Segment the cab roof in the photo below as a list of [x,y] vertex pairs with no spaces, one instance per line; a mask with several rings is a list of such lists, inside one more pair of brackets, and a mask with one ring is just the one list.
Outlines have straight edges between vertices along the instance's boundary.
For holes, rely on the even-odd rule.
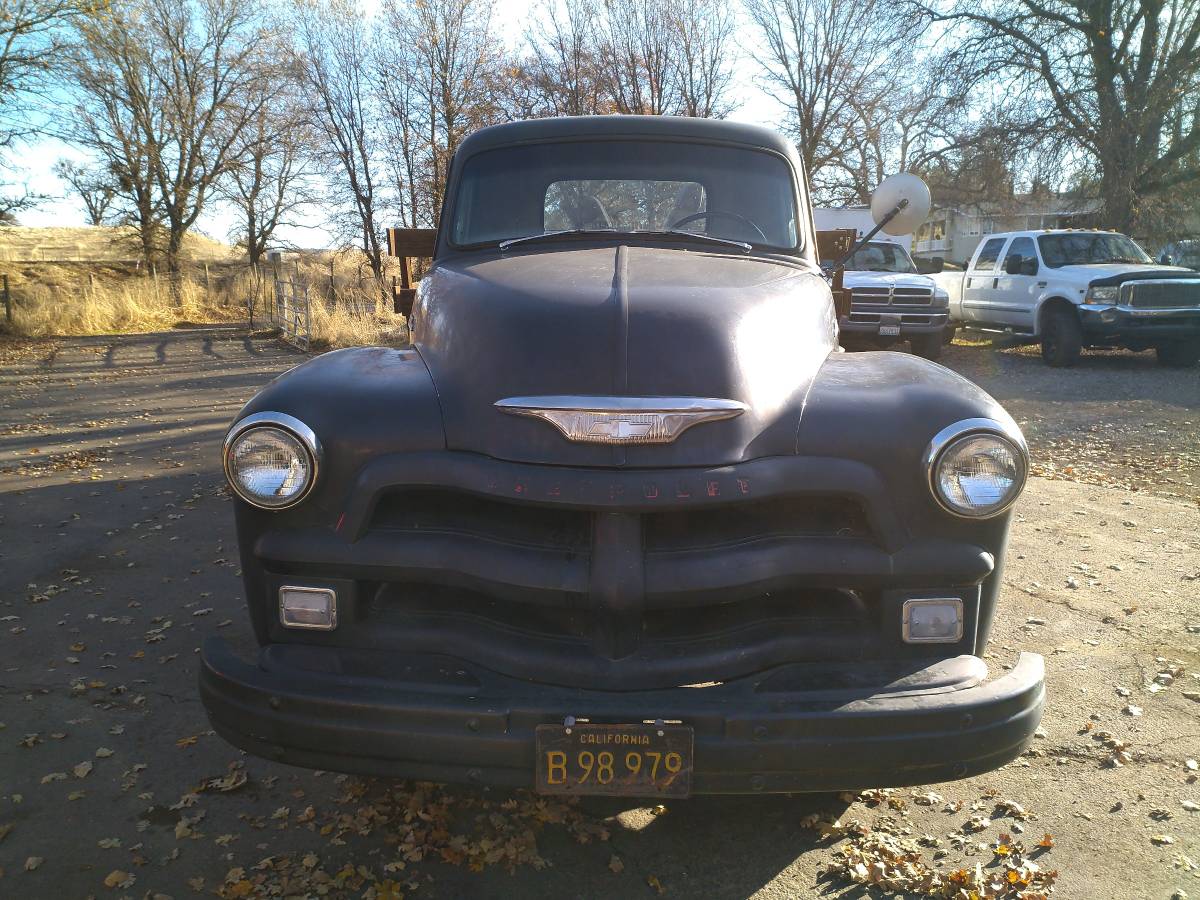
[[459,150],[464,157],[481,151],[520,143],[559,140],[610,138],[637,138],[708,141],[740,144],[772,150],[795,160],[795,147],[776,131],[762,126],[712,119],[664,116],[607,115],[547,118],[520,121],[487,127],[473,133],[461,143]]

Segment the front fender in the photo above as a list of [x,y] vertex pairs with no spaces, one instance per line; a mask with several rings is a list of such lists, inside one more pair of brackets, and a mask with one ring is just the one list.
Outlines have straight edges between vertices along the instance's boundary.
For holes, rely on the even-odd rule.
[[1076,308],[1080,305],[1081,297],[1072,298],[1071,293],[1062,285],[1050,285],[1038,297],[1033,313],[1033,328],[1032,333],[1039,338],[1041,334],[1042,311],[1045,305],[1051,302],[1065,302]]
[[292,511],[265,513],[277,520],[283,517],[303,519],[305,525],[322,521],[343,509],[346,487],[353,483],[354,474],[370,459],[389,453],[444,449],[445,441],[441,411],[434,385],[423,360],[417,350],[362,346],[323,354],[281,375],[266,386],[243,407],[234,422],[254,413],[270,411],[292,415],[312,428],[322,445],[323,453],[320,477],[310,497]]
[[875,469],[886,484],[891,507],[908,539],[937,539],[974,545],[988,551],[996,561],[995,570],[982,582],[978,646],[983,647],[990,629],[1000,585],[1012,511],[984,520],[957,517],[943,510],[933,498],[924,457],[934,436],[945,427],[965,419],[988,418],[1019,431],[1014,421],[998,402],[973,383],[937,363],[894,351],[831,355],[818,374],[808,398],[796,434],[796,454],[821,455],[860,461]]

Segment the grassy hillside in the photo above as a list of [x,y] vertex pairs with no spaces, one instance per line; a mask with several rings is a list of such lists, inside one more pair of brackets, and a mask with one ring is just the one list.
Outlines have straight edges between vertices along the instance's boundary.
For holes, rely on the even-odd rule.
[[[92,261],[135,260],[140,255],[138,239],[132,228],[111,226],[44,227],[0,226],[0,261]],[[196,262],[231,261],[243,257],[240,250],[201,235],[191,234],[185,239],[183,250],[185,257]]]
[[[151,273],[137,263],[116,258],[75,261],[0,261],[0,271],[7,276],[12,301],[13,321],[9,326],[0,310],[0,332],[36,337],[156,331],[187,323],[246,321],[248,299],[255,296],[256,326],[264,326],[268,301],[273,292],[271,269],[264,266],[256,278],[242,257],[201,238],[193,245],[199,251],[211,246],[226,251],[224,258],[193,258],[184,264],[182,276],[175,290],[165,272]],[[361,254],[317,252],[291,255],[280,273],[284,279],[310,286],[313,348],[403,342],[407,336],[403,317],[393,315],[374,283],[367,279]],[[0,229],[0,234],[16,232],[86,233],[92,238],[91,253],[103,248],[98,229]]]

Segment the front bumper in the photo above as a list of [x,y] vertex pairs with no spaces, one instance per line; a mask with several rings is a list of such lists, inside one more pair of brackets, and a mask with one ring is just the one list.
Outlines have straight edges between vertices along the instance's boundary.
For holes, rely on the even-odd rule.
[[1082,328],[1087,341],[1095,343],[1160,342],[1200,339],[1200,309],[1191,308],[1171,309],[1135,308],[1120,306],[1079,305],[1079,309]]
[[849,790],[941,782],[989,771],[1013,759],[1026,747],[1039,723],[1044,699],[1044,668],[1041,656],[1022,654],[1013,670],[988,683],[986,666],[975,656],[961,656],[941,661],[858,662],[787,665],[718,685],[643,691],[602,691],[557,687],[508,678],[446,656],[401,656],[387,651],[272,644],[262,649],[257,665],[242,662],[219,637],[204,643],[200,679],[201,697],[217,733],[250,753],[290,764],[359,774],[530,788],[534,781],[534,728],[572,716],[597,722],[679,721],[695,728],[694,794]]
[[839,320],[839,332],[849,335],[862,336],[878,336],[881,325],[898,325],[901,333],[894,339],[901,340],[913,335],[942,333],[948,324],[949,320],[947,311],[943,308],[934,308],[926,307],[909,310],[864,311],[852,309],[850,316],[842,316]]

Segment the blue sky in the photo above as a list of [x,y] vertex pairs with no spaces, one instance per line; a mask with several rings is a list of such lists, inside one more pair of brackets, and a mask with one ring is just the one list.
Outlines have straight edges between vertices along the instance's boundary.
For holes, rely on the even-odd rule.
[[[86,224],[82,201],[67,194],[68,187],[53,175],[52,167],[61,157],[84,162],[87,154],[57,140],[45,139],[25,146],[12,155],[15,163],[25,172],[30,190],[50,195],[52,199],[20,215],[21,224],[32,226],[65,226]],[[730,117],[736,120],[777,127],[782,117],[782,109],[756,82],[757,67],[747,52],[753,39],[747,24],[740,20],[737,32],[740,43],[734,74],[735,82],[731,93],[740,106]],[[498,0],[495,26],[510,46],[518,46],[536,0]],[[330,237],[318,213],[314,211],[308,227],[281,229],[280,240],[304,247],[321,247],[329,245]],[[214,204],[199,218],[197,229],[214,238],[226,240],[235,220],[228,210]]]

